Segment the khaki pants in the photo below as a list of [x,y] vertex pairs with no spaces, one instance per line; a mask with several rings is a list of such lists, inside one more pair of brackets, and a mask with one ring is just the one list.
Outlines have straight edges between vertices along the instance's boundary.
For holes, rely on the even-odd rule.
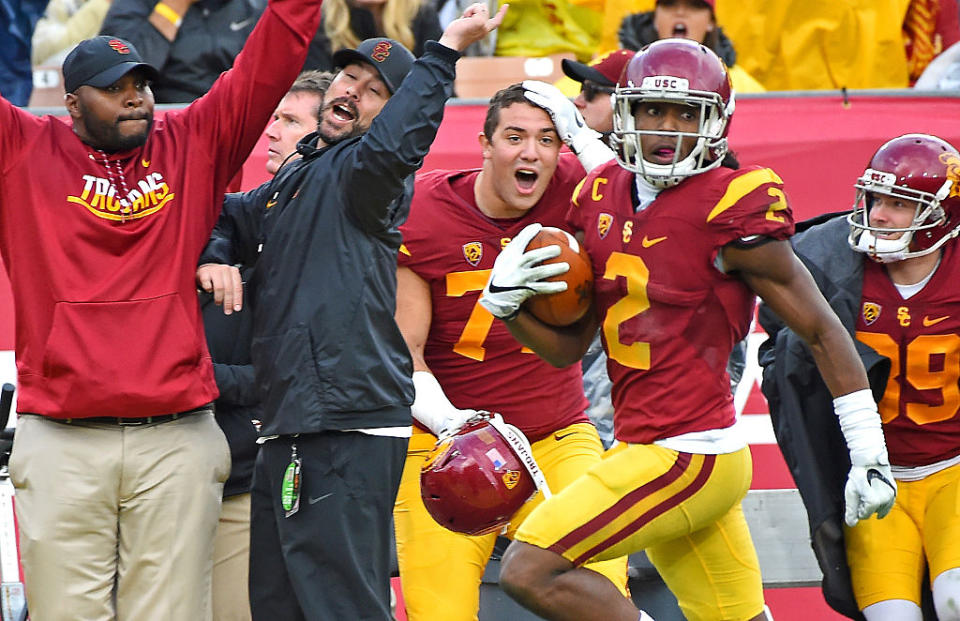
[[219,515],[222,486],[231,468],[228,445],[211,411],[153,425],[125,426],[80,423],[66,424],[35,415],[22,415],[18,421],[10,467],[11,479],[16,489],[15,500],[28,605],[33,621],[145,621],[202,620],[211,618],[210,591],[214,533]]
[[222,503],[221,512],[214,543],[213,588],[212,592],[214,621],[250,621],[251,617],[248,583],[250,547],[250,493],[225,498]]

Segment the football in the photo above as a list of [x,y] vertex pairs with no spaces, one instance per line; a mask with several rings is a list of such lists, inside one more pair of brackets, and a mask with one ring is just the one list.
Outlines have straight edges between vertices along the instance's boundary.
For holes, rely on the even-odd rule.
[[555,227],[543,227],[527,246],[525,250],[532,250],[546,246],[557,245],[561,248],[561,253],[557,257],[545,260],[543,264],[566,262],[571,266],[566,273],[546,279],[552,281],[565,281],[568,286],[566,291],[550,294],[536,295],[528,299],[523,307],[541,321],[552,326],[566,326],[574,323],[585,315],[593,300],[593,274],[591,262],[586,251],[573,235]]

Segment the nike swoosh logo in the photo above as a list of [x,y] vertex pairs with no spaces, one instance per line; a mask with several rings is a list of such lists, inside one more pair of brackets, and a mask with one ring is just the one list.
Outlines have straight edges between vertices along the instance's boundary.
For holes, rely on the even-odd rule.
[[151,162],[150,160],[142,159],[141,160],[141,165],[145,168],[149,167]]
[[321,501],[328,497],[332,496],[332,491],[331,493],[327,493],[318,497],[315,498],[311,497],[308,501],[311,505]]
[[250,24],[253,20],[253,17],[237,22],[232,22],[228,25],[232,31],[238,31],[244,28]]
[[877,470],[872,468],[867,470],[866,479],[869,486],[873,480],[877,479],[888,485],[892,489],[896,489],[894,485],[885,477]]
[[556,433],[554,435],[555,441],[559,441],[563,439],[576,434],[577,433],[576,431],[572,431],[564,434]]
[[667,236],[657,237],[659,238],[650,239],[645,235],[642,240],[642,245],[644,248],[648,248],[667,239]]
[[489,291],[492,293],[497,293],[509,291],[513,291],[523,289],[530,289],[529,287],[523,286],[517,286],[501,287],[491,283],[489,286]]
[[924,317],[922,322],[924,327],[929,327],[937,324],[949,318],[951,316],[949,315],[945,316],[932,319],[928,316]]
[[273,207],[273,206],[277,204],[277,201],[275,200],[268,200],[266,204],[266,209],[269,209]]

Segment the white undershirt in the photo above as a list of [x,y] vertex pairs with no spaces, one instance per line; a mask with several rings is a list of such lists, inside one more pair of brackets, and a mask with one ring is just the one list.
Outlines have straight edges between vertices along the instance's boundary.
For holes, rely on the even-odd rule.
[[637,193],[639,199],[639,203],[634,212],[639,212],[647,208],[657,197],[661,189],[655,187],[650,184],[640,175],[635,175]]
[[894,283],[894,285],[904,300],[908,299],[920,292],[929,281],[930,281],[940,264],[942,259],[942,254],[929,274],[925,278],[918,282],[913,284],[905,285]]

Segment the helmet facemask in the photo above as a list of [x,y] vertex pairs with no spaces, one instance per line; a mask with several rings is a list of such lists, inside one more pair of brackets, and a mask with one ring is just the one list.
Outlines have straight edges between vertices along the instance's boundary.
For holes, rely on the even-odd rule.
[[[949,196],[952,182],[947,180],[935,194],[897,184],[897,175],[868,168],[855,184],[856,198],[852,213],[847,218],[850,228],[848,243],[853,250],[867,254],[873,260],[884,263],[894,262],[925,255],[937,250],[948,240],[956,236],[958,228],[942,236],[931,244],[911,250],[913,241],[946,223],[946,215],[940,202]],[[872,226],[869,221],[870,210],[873,204],[875,195],[883,195],[916,203],[916,209],[910,226],[903,228],[884,228]],[[893,233],[903,233],[899,238],[889,239],[878,236]]]
[[[614,128],[612,138],[619,163],[624,168],[638,174],[654,187],[667,188],[677,185],[686,178],[715,168],[720,165],[727,151],[726,128],[735,106],[733,93],[725,105],[721,96],[716,92],[689,90],[687,79],[668,76],[644,77],[640,87],[618,87],[612,96],[614,108]],[[685,132],[638,129],[634,110],[644,103],[662,102],[689,106],[699,111],[697,132]],[[669,164],[657,164],[644,159],[642,149],[644,137],[665,136],[676,139],[673,162]],[[683,138],[696,138],[696,144],[687,156],[681,159]]]

